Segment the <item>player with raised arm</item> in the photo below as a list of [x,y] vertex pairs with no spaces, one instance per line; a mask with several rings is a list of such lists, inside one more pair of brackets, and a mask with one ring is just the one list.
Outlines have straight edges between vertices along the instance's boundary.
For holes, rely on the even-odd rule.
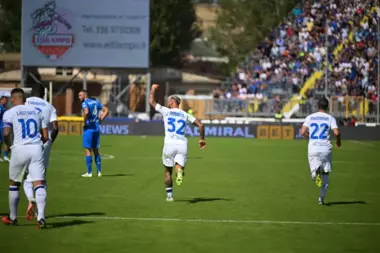
[[[41,87],[35,86],[37,87],[33,87],[32,93],[32,97],[27,98],[25,104],[35,108],[42,113],[44,119],[48,127],[48,131],[49,137],[48,141],[44,144],[44,148],[43,152],[44,156],[44,161],[45,173],[49,166],[51,147],[55,140],[58,135],[59,130],[58,125],[57,112],[53,105],[43,99],[44,95],[44,89]],[[29,202],[26,214],[27,219],[30,220],[34,219],[35,209],[35,201],[33,187],[31,179],[30,174],[27,173],[26,180],[24,180],[23,186],[25,194],[27,197]],[[47,186],[47,181],[45,181],[45,182]]]
[[[321,188],[319,200],[318,199],[319,204],[324,205],[324,200],[326,195],[329,182],[329,174],[332,170],[332,145],[330,141],[330,131],[332,130],[336,138],[336,146],[341,147],[341,139],[339,130],[336,121],[334,117],[326,113],[329,103],[327,99],[323,98],[318,101],[318,112],[312,114],[306,117],[301,129],[301,135],[305,137],[309,137],[308,152],[308,158],[312,179],[316,182],[317,186]],[[310,130],[311,134],[308,134]]]
[[2,146],[3,140],[2,134],[3,122],[3,116],[6,110],[6,106],[8,102],[8,97],[4,96],[3,95],[0,99],[0,162],[7,161],[9,162],[9,147],[5,145],[4,146],[4,161],[1,157]]
[[[9,225],[17,225],[17,212],[20,195],[19,190],[23,177],[23,169],[27,166],[34,188],[38,212],[37,225],[38,228],[46,228],[45,215],[45,211],[47,196],[45,185],[45,173],[43,153],[43,143],[47,142],[48,138],[48,130],[46,122],[43,118],[42,113],[32,107],[25,105],[25,95],[23,90],[17,87],[11,91],[11,100],[13,107],[6,112],[3,117],[4,124],[3,134],[5,143],[12,148],[12,154],[9,166],[9,176],[10,180],[9,193],[9,201],[10,213],[8,217],[3,217],[2,222]],[[12,140],[11,134],[13,134],[14,139],[12,144]],[[42,137],[40,133],[41,129]]]
[[83,146],[85,149],[86,161],[87,169],[87,173],[83,174],[82,177],[92,177],[92,157],[91,150],[94,154],[95,161],[97,168],[98,177],[102,177],[101,170],[101,157],[99,152],[100,138],[100,124],[107,116],[109,112],[108,108],[107,108],[100,103],[94,99],[90,98],[86,90],[82,90],[79,94],[79,98],[81,102],[82,108],[82,115],[84,119],[83,136]]
[[153,83],[149,97],[149,104],[154,107],[156,111],[163,115],[163,117],[165,128],[165,137],[162,158],[163,164],[165,168],[165,183],[167,196],[166,200],[170,202],[174,201],[173,194],[172,172],[174,167],[177,185],[181,185],[183,181],[184,171],[187,158],[187,139],[185,136],[185,131],[187,123],[195,124],[199,128],[200,136],[199,144],[201,149],[205,149],[206,145],[204,131],[204,126],[199,120],[180,109],[179,108],[181,100],[178,96],[170,96],[168,99],[168,106],[169,108],[162,106],[155,101],[155,91],[158,89],[159,85]]

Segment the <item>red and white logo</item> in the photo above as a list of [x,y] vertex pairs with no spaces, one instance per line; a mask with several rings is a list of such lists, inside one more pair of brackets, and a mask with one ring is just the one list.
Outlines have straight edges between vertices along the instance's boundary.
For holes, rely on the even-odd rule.
[[43,7],[38,9],[31,14],[31,16],[33,23],[33,32],[32,42],[35,47],[44,55],[50,60],[57,60],[67,52],[72,46],[75,42],[74,34],[71,33],[72,26],[69,22],[65,17],[65,15],[59,14],[56,10],[56,3],[53,1],[46,3]]

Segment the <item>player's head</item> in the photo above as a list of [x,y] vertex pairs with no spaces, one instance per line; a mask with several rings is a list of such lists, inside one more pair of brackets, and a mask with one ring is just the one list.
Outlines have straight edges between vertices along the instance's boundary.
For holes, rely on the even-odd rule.
[[170,97],[169,95],[168,102],[168,107],[171,108],[178,108],[181,102],[181,100],[178,96],[172,95]]
[[325,98],[323,98],[319,100],[317,104],[319,110],[327,111],[328,105],[329,107],[329,101]]
[[24,90],[20,88],[13,88],[11,92],[11,102],[13,106],[24,104],[26,100]]
[[45,94],[45,88],[41,85],[33,85],[31,95],[35,97],[44,98]]
[[4,96],[1,96],[0,100],[0,104],[2,105],[6,105],[8,101],[8,97]]
[[88,94],[87,90],[83,90],[79,92],[78,96],[80,101],[82,102],[86,100],[87,98],[88,100]]

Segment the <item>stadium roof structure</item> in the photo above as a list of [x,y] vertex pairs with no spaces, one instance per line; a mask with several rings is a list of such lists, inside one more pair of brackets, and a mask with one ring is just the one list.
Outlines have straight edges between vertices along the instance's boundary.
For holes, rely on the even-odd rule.
[[230,60],[226,57],[222,57],[207,41],[207,39],[201,38],[196,38],[191,44],[190,49],[188,53],[197,60],[203,61],[214,62],[224,62],[226,63]]

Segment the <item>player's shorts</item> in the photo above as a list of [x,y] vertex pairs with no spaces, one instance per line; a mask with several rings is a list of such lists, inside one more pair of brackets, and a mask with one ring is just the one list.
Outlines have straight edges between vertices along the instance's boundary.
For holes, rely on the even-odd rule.
[[95,148],[99,148],[100,142],[100,131],[92,129],[88,129],[83,131],[83,147],[89,149]]
[[43,145],[23,145],[21,146],[17,146],[12,148],[12,155],[10,160],[9,171],[9,178],[16,182],[22,182],[25,170],[23,169],[28,168],[28,173],[30,177],[30,181],[34,181],[45,180],[45,171],[43,153]]
[[185,167],[185,166],[187,159],[187,144],[181,144],[165,143],[164,146],[162,155],[162,159],[164,166],[169,167],[173,167],[176,163],[180,165],[181,167]]
[[315,172],[319,169],[322,168],[323,170],[323,172],[328,173],[332,171],[332,152],[319,152],[317,153],[308,153],[308,157],[310,169],[311,173]]
[[[45,167],[45,179],[46,177],[46,171],[49,166],[50,155],[51,151],[51,146],[52,144],[50,140],[43,145],[44,148],[43,149],[44,169]],[[27,173],[26,181],[31,182],[33,181],[29,173],[28,174],[28,169],[26,166],[24,169],[24,173]]]

